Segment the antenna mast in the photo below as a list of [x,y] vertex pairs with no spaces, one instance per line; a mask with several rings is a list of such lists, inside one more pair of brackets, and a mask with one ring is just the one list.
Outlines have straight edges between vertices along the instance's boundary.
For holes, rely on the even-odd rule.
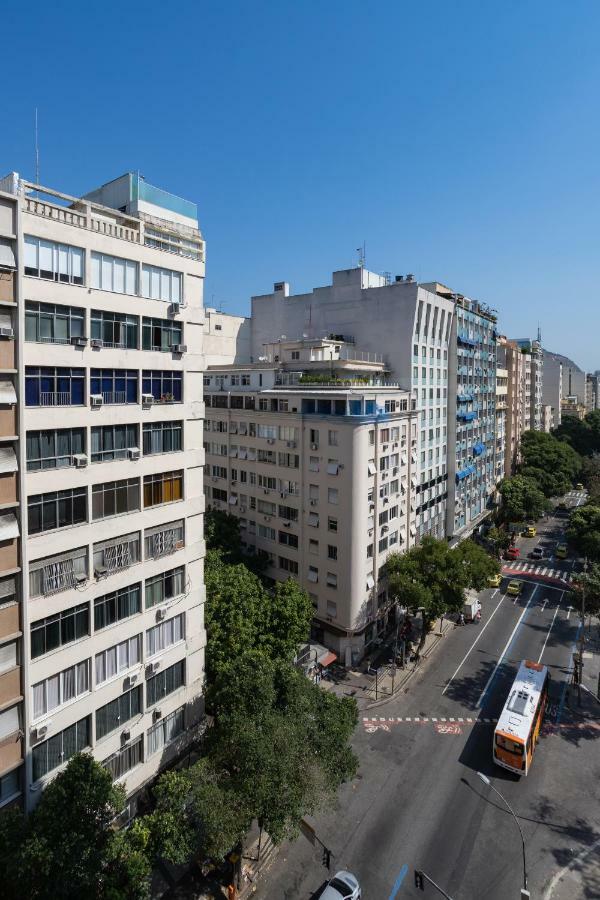
[[36,106],[35,111],[35,174],[36,184],[40,185],[39,151],[38,134],[38,109]]

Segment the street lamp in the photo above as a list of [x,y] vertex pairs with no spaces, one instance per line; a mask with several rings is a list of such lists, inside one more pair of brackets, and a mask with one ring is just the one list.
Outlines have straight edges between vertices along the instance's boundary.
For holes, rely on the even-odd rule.
[[525,898],[529,898],[530,894],[527,888],[527,878],[526,861],[524,836],[518,819],[515,813],[503,795],[494,786],[486,775],[477,770],[477,775],[483,783],[492,789],[500,798],[506,806],[513,817],[516,823],[520,833],[522,844],[523,866],[523,888],[521,891],[521,900],[525,900]]

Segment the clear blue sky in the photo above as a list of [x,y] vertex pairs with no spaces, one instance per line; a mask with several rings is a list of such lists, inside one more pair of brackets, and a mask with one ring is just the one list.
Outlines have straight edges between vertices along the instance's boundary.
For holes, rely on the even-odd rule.
[[376,271],[412,272],[422,280],[438,279],[501,310],[501,330],[512,336],[533,335],[540,321],[546,347],[571,356],[586,369],[600,368],[599,162],[600,158],[600,5],[596,0],[483,3],[329,0],[226,2],[31,3],[6,6],[2,14],[4,90],[0,156],[0,175],[12,169],[33,178],[33,109],[39,107],[42,182],[77,195],[128,170],[140,169],[148,181],[197,202],[207,246],[206,298],[230,312],[248,312],[250,295],[270,291],[273,280],[289,280],[295,293],[329,281],[331,271],[356,264],[356,248],[366,240],[368,267]]

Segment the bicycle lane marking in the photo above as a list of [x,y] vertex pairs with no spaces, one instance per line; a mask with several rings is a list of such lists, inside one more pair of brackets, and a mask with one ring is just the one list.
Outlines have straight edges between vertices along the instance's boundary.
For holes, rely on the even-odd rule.
[[404,864],[401,869],[399,874],[393,886],[391,893],[390,892],[389,900],[394,900],[397,894],[400,889],[408,871],[408,865]]

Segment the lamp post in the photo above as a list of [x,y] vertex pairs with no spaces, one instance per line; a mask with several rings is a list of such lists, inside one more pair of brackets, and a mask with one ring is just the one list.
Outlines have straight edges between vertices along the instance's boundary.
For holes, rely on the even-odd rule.
[[478,770],[477,775],[483,783],[492,789],[501,799],[513,817],[519,830],[522,844],[523,866],[523,888],[521,891],[521,900],[525,900],[525,898],[529,898],[530,894],[527,887],[527,876],[526,861],[525,842],[523,833],[520,824],[516,815],[512,808],[502,794],[494,786],[486,775]]

